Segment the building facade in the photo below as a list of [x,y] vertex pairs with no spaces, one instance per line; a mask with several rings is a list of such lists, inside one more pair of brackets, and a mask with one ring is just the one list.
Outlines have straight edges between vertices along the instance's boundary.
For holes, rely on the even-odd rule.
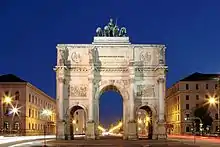
[[50,97],[42,91],[31,84],[23,80],[16,76],[11,74],[10,74],[0,76],[0,102],[1,106],[0,113],[1,119],[0,123],[1,133],[3,135],[43,135],[44,133],[49,134],[55,134],[56,128],[56,100]]
[[166,96],[166,101],[165,99],[166,107],[165,105],[166,114],[167,130],[168,134],[190,134],[192,133],[191,128],[192,130],[192,121],[185,118],[194,117],[194,110],[205,105],[209,105],[208,111],[209,111],[212,118],[213,118],[213,122],[211,127],[210,129],[211,133],[213,133],[217,132],[218,127],[219,123],[218,108],[218,104],[217,103],[214,105],[209,103],[210,98],[216,98],[216,103],[219,96],[219,86],[218,79],[220,75],[218,74],[209,74],[195,73],[179,81],[167,89]]
[[126,33],[126,28],[122,27],[120,30],[117,25],[113,23],[112,18],[109,23],[105,26],[103,31],[99,26],[96,31],[97,34],[94,38],[92,44],[57,44],[57,66],[53,69],[56,71],[57,93],[57,106],[59,114],[58,127],[58,138],[70,138],[74,135],[73,126],[73,119],[72,115],[77,109],[75,108],[81,108],[85,111],[86,117],[86,139],[94,139],[98,138],[99,114],[99,98],[102,93],[108,90],[116,91],[123,97],[123,116],[122,121],[124,134],[123,135],[124,139],[137,139],[138,135],[137,124],[137,117],[136,113],[139,109],[143,109],[151,114],[152,128],[151,138],[156,139],[162,139],[166,138],[164,115],[164,108],[166,72],[167,68],[165,64],[165,45],[149,44],[131,44]]

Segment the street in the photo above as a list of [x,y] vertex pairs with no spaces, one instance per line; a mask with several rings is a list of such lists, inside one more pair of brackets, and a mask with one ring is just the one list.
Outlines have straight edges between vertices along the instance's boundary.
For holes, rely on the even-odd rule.
[[186,136],[170,135],[168,140],[144,140],[146,139],[140,140],[131,141],[129,140],[124,140],[123,141],[121,137],[111,136],[106,136],[102,137],[98,140],[85,140],[80,136],[76,136],[75,140],[55,140],[55,136],[46,136],[44,140],[44,136],[33,136],[13,137],[8,137],[0,138],[0,147],[41,147],[46,143],[47,146],[56,147],[88,147],[102,146],[115,147],[167,147],[215,147],[220,146],[220,139],[218,138],[214,138],[200,137],[198,136],[194,138],[194,136]]

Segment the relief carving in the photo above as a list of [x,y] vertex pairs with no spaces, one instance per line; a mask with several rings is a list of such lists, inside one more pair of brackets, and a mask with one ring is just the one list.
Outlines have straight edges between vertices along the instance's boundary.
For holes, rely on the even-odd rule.
[[69,55],[68,50],[68,49],[66,46],[63,50],[63,48],[58,50],[58,62],[59,60],[58,65],[61,66],[65,66],[68,58],[68,53]]
[[164,47],[160,49],[159,56],[159,64],[164,64],[165,60],[164,62],[165,56],[165,47]]
[[87,97],[87,93],[88,87],[87,85],[73,85],[75,86],[70,86],[69,89],[69,95],[73,97]]
[[74,63],[78,63],[81,62],[81,57],[80,53],[76,52],[73,52],[71,56],[72,60]]
[[150,63],[152,58],[151,52],[143,51],[140,53],[140,61],[141,61],[145,62]]
[[136,95],[139,97],[155,97],[155,94],[154,87],[155,89],[154,85],[137,85],[137,91]]

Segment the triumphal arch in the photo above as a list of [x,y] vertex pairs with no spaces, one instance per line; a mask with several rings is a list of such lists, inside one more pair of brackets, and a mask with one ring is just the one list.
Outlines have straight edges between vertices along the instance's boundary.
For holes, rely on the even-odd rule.
[[[99,133],[98,129],[99,121],[99,98],[101,94],[107,90],[113,90],[119,93],[123,99],[123,139],[138,139],[137,116],[137,110],[142,109],[148,111],[151,125],[148,132],[152,139],[165,139],[166,135],[164,111],[164,106],[166,74],[167,67],[165,63],[165,45],[151,44],[132,44],[130,41],[125,27],[119,28],[110,18],[110,22],[105,26],[103,28],[99,27],[96,30],[96,34],[91,44],[57,44],[57,64],[54,69],[56,72],[57,94],[57,112],[58,116],[57,129],[57,138],[73,139],[74,132],[72,116],[77,109],[81,109],[85,111],[85,135],[87,139],[99,139]],[[108,104],[110,105],[114,108],[114,104]]]

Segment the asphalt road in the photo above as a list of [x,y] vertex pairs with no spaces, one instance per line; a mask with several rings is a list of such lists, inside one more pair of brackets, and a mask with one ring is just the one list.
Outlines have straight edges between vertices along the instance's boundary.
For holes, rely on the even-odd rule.
[[[139,140],[135,141],[123,140],[121,138],[115,137],[103,137],[105,138],[100,138],[100,140],[82,140],[84,139],[68,140],[69,141],[63,140],[47,139],[47,146],[56,147],[220,147],[220,143],[212,142],[201,140],[196,140],[195,145],[193,140],[189,139],[184,139],[172,138],[168,140]],[[40,139],[42,140],[34,140],[30,141],[27,140],[10,143],[5,144],[1,144],[0,147],[42,147],[44,144],[44,140]]]

